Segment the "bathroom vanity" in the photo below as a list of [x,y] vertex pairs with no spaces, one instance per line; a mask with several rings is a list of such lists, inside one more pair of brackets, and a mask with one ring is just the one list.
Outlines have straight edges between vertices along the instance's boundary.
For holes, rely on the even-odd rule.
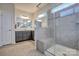
[[19,42],[29,40],[34,40],[34,31],[30,30],[32,31],[15,31],[15,38],[16,42]]

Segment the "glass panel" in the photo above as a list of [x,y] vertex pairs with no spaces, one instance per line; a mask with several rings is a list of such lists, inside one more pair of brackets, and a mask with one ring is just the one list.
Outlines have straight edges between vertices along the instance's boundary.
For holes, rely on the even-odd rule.
[[55,13],[55,18],[56,18],[60,17],[60,13],[58,12]]
[[79,12],[79,4],[75,6],[75,13]]
[[64,3],[60,5],[55,8],[52,9],[51,13],[54,13],[64,9],[69,7],[75,4],[76,3]]
[[60,16],[63,17],[61,16],[65,16],[73,14],[73,8],[65,10],[64,10],[60,12]]
[[41,28],[41,22],[37,21],[35,21],[35,29],[37,29]]
[[[66,8],[62,7],[65,8],[60,10],[61,11],[55,11],[57,12],[52,13],[52,14],[56,13],[55,14],[55,17],[59,14],[56,14],[58,12],[60,13],[60,16],[66,16],[68,17],[62,17],[58,18],[60,17],[56,18],[52,18],[53,19],[51,23],[52,23],[52,26],[50,29],[52,33],[53,32],[54,33],[55,31],[55,42],[54,46],[52,42],[52,46],[46,51],[49,52],[50,55],[61,56],[73,56],[77,55],[77,46],[78,42],[77,44],[78,41],[76,36],[77,34],[76,33],[76,29],[75,24],[76,26],[75,22],[76,18],[75,16],[77,15],[68,16],[69,15],[73,14],[74,13],[73,8],[75,7],[71,6]],[[53,23],[52,22],[54,21],[55,27],[53,27]],[[53,38],[53,34],[52,36],[52,40],[54,40]],[[55,28],[53,30],[51,28]]]

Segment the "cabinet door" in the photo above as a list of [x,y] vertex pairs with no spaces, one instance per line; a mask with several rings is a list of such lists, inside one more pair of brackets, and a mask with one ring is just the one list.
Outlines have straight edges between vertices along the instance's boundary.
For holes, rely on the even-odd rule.
[[22,38],[23,34],[22,36],[22,31],[18,31],[18,41],[22,41],[23,37]]
[[27,34],[26,36],[26,31],[23,31],[22,36],[23,34],[23,39],[21,40],[26,40],[27,38],[26,39]]
[[31,37],[31,31],[27,31],[26,34],[26,39],[30,39]]
[[15,35],[16,42],[18,42],[18,32],[16,30]]

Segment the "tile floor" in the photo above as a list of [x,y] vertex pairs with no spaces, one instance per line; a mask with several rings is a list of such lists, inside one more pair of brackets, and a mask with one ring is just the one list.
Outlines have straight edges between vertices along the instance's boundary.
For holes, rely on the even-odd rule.
[[30,40],[31,41],[26,41],[17,43],[13,45],[8,45],[0,47],[0,56],[43,56],[45,55],[35,49],[35,45],[34,41]]

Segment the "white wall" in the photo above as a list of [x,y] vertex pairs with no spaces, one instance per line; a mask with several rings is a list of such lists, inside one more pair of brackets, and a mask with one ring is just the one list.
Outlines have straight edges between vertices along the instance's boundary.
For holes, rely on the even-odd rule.
[[15,9],[16,16],[22,16],[20,15],[29,16],[27,17],[33,18],[31,17],[32,15],[32,14],[25,11],[19,10],[20,9]]

